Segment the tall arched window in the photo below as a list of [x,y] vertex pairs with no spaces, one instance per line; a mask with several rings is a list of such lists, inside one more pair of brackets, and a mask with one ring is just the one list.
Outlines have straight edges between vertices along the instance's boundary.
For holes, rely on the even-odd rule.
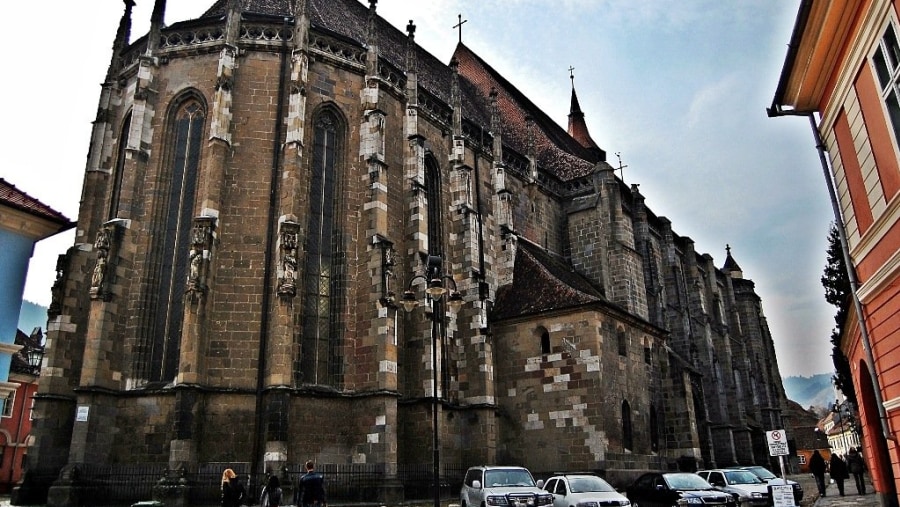
[[343,123],[334,110],[326,108],[317,114],[313,123],[313,140],[308,201],[309,208],[305,252],[302,325],[299,378],[299,383],[318,384],[336,386],[341,385],[343,373],[341,347],[341,296],[342,278],[341,249],[338,218],[338,203],[339,171],[344,134]]
[[170,381],[177,374],[181,340],[188,258],[202,143],[206,117],[205,107],[196,98],[190,97],[180,103],[171,117],[167,143],[167,161],[161,181],[161,201],[159,205],[158,223],[155,252],[160,264],[159,281],[156,292],[152,326],[149,381]]
[[659,425],[657,413],[655,406],[651,406],[650,411],[649,419],[650,429],[650,441],[651,451],[655,453],[659,451]]
[[[449,261],[444,257],[443,240],[442,197],[441,174],[439,164],[432,154],[428,154],[425,159],[424,184],[425,188],[427,219],[428,255],[442,257],[442,274],[448,274]],[[440,358],[441,386],[448,386],[450,371],[448,367],[449,350],[445,318],[440,318],[438,333],[440,340]],[[445,308],[443,299],[438,299],[435,304],[435,310],[439,316],[445,316]],[[448,389],[440,389],[440,397],[446,397]]]
[[117,218],[120,205],[121,194],[126,157],[126,152],[128,144],[132,113],[130,112],[126,115],[122,124],[117,149],[116,165],[114,169],[112,186],[110,198],[110,203],[108,216],[111,219]]
[[442,243],[443,239],[441,199],[441,180],[440,169],[437,162],[433,157],[430,156],[425,159],[425,188],[427,203],[428,249],[428,254],[443,257],[443,248]]
[[627,400],[623,400],[621,409],[622,423],[623,446],[625,450],[633,450],[633,429],[631,417],[631,411],[630,406]]

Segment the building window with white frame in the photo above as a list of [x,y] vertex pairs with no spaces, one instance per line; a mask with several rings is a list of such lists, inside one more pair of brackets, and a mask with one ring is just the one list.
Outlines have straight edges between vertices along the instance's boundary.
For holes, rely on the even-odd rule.
[[900,144],[900,44],[898,40],[896,30],[893,23],[888,23],[883,35],[872,57],[873,64],[883,100],[885,105],[896,141]]
[[15,398],[16,392],[11,392],[8,397],[4,400],[2,413],[2,417],[12,417]]

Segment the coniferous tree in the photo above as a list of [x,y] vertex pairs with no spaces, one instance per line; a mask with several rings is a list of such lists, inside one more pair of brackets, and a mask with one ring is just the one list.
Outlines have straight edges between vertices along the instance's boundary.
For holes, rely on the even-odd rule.
[[850,364],[840,347],[841,337],[844,331],[850,304],[850,294],[851,288],[838,231],[836,225],[832,223],[828,239],[827,261],[821,281],[825,291],[825,298],[828,303],[836,307],[835,320],[836,327],[832,331],[831,340],[832,346],[832,357],[835,369],[834,383],[853,405],[857,405],[856,395],[852,380]]

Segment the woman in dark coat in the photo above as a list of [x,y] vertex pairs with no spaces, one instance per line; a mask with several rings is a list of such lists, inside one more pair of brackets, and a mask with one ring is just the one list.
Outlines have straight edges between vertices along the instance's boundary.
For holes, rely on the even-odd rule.
[[831,455],[830,461],[829,463],[830,477],[834,481],[837,486],[840,496],[845,496],[844,487],[844,483],[845,479],[849,478],[849,474],[846,463],[844,461],[837,453]]
[[233,470],[229,468],[223,471],[221,488],[222,490],[222,507],[240,507],[245,496],[245,490],[243,485]]

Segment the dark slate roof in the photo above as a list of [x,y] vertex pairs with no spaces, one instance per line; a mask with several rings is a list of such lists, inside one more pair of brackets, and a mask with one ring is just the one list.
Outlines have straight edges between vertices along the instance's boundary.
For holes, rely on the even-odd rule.
[[549,311],[559,310],[597,303],[607,303],[606,299],[602,293],[586,279],[571,269],[564,260],[520,238],[518,244],[514,264],[513,283],[500,287],[497,292],[492,317],[498,320]]
[[59,225],[61,226],[60,231],[74,227],[75,224],[62,214],[23,192],[4,179],[0,177],[0,205],[7,206]]
[[[463,117],[488,129],[490,124],[489,94],[493,87],[498,91],[498,103],[503,123],[503,140],[505,145],[522,155],[527,155],[528,130],[525,118],[530,116],[534,120],[535,146],[539,166],[565,182],[589,174],[595,163],[605,158],[602,150],[586,148],[530,101],[527,97],[483,60],[463,44],[458,44],[454,56],[459,62],[460,84]],[[369,8],[356,0],[309,0],[308,11],[313,29],[321,29],[338,34],[363,46],[367,39]],[[451,87],[453,72],[451,68],[417,45],[416,52],[419,85],[447,105],[451,105]],[[401,70],[405,70],[407,35],[378,16],[376,24],[377,41],[380,57]],[[278,16],[292,16],[291,0],[241,0],[242,12]],[[226,13],[227,0],[219,0],[201,17],[220,17]]]
[[[340,35],[364,47],[367,39],[369,8],[356,0],[308,0],[308,13],[313,29],[320,29]],[[417,70],[418,82],[421,87],[450,107],[453,70],[421,47],[416,45]],[[406,52],[408,37],[406,33],[396,28],[381,17],[376,18],[376,40],[380,57],[400,70],[406,71]],[[487,129],[490,123],[489,105],[487,94],[481,95],[476,88],[463,80],[460,86],[463,105],[463,117],[482,125]],[[242,12],[278,16],[293,16],[292,0],[241,0]],[[226,13],[227,0],[219,0],[200,17],[221,17]]]

